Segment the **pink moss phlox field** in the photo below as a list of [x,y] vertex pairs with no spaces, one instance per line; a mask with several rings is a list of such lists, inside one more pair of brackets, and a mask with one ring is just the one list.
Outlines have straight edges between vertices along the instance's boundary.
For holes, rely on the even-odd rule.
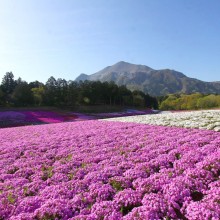
[[5,128],[0,130],[0,219],[19,220],[23,219],[28,220],[34,219],[39,220],[72,219],[89,220],[102,219],[106,220],[179,219],[189,220],[208,219],[216,220],[220,219],[220,138],[219,132],[194,129],[175,128],[131,123],[111,122],[90,120],[86,121],[21,127],[17,128]]
[[121,112],[107,113],[103,113],[91,114],[89,115],[75,112],[61,113],[61,112],[38,110],[28,110],[6,111],[0,112],[0,128],[13,127],[27,125],[31,125],[46,124],[55,123],[77,121],[91,120],[103,118],[108,118],[126,116],[149,114],[153,114],[154,112],[150,109],[145,110],[141,111],[131,109],[126,111]]

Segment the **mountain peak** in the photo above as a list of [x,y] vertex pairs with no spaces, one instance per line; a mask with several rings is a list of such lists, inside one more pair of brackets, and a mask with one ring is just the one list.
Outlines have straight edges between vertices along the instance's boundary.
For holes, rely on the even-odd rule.
[[89,75],[85,74],[86,73],[82,73],[74,80],[79,81],[84,81],[88,79]]
[[145,73],[152,71],[150,70],[154,70],[153,69],[147,66],[143,65],[132,64],[124,61],[121,61],[111,66],[109,66],[98,72],[95,74],[103,74],[103,72],[109,72],[107,73],[114,72],[129,73],[142,72],[147,72]]
[[76,78],[76,81],[84,80],[99,81],[103,82],[108,81],[108,82],[113,81],[118,85],[125,85],[131,90],[137,90],[137,89],[154,96],[161,96],[173,93],[192,93],[196,92],[205,93],[220,93],[220,83],[218,82],[209,83],[194,79],[188,77],[182,73],[174,70],[169,69],[155,70],[147,66],[143,65],[138,65],[129,63],[124,61],[120,61],[111,66],[106,67],[100,71],[90,75],[82,74]]
[[135,65],[124,61],[120,61],[115,64],[113,65]]

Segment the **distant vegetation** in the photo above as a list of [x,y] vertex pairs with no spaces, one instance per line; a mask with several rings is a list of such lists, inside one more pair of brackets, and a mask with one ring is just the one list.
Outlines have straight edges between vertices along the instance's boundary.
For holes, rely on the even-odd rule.
[[188,94],[172,94],[156,98],[137,90],[131,91],[123,85],[119,86],[112,82],[88,81],[81,81],[77,82],[71,80],[67,81],[61,78],[55,79],[52,75],[45,84],[38,81],[28,83],[20,78],[19,77],[16,81],[12,72],[7,72],[3,78],[0,87],[0,106],[9,107],[46,106],[62,107],[96,106],[125,106],[144,107],[165,110],[192,110],[199,109],[220,108],[220,95],[211,94],[207,95],[198,93]]
[[195,94],[185,95],[187,94],[176,95],[172,94],[164,97],[160,97],[159,101],[160,103],[160,109],[163,110],[188,110],[205,109],[216,108],[220,108],[220,95],[216,95],[212,94],[206,95],[198,93],[193,93]]
[[132,92],[125,87],[127,86],[118,86],[112,82],[87,81],[81,82],[83,81],[77,82],[72,80],[68,81],[60,78],[56,79],[52,76],[47,80],[46,84],[36,81],[28,83],[20,78],[19,77],[16,81],[12,72],[7,72],[4,76],[1,83],[0,88],[0,106],[10,107],[27,106],[47,106],[66,107],[70,107],[84,105],[90,106],[91,105],[95,105],[126,106],[130,106],[154,108],[158,108],[158,104],[157,99],[149,95],[137,90]]

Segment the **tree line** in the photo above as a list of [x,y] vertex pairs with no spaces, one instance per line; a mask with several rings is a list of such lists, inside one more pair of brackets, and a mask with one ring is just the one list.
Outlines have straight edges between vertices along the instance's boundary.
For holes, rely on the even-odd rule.
[[160,108],[162,110],[188,110],[205,109],[216,108],[220,108],[220,95],[214,94],[205,94],[196,93],[192,94],[171,94],[167,96],[163,97],[160,97],[160,99],[158,99]]
[[12,106],[48,106],[65,107],[81,105],[110,105],[133,106],[139,106],[151,108],[158,108],[158,104],[157,99],[151,96],[140,91],[131,91],[127,89],[125,85],[119,86],[112,82],[88,81],[82,81],[78,82],[70,80],[68,81],[60,78],[56,79],[52,76],[49,78],[45,84],[39,81],[35,81],[28,83],[20,78],[14,80],[14,76],[12,72],[7,72],[4,76],[1,83],[0,88],[0,105],[9,107]]

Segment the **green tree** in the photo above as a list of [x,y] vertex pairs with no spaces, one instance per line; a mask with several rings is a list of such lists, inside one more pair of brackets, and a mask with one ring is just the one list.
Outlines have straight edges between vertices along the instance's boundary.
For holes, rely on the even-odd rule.
[[14,76],[12,72],[6,72],[6,73],[3,78],[2,81],[1,86],[4,93],[8,95],[11,94],[12,94],[12,93],[15,88],[16,84],[14,78]]
[[30,82],[29,85],[31,88],[31,89],[34,88],[38,88],[42,86],[44,86],[44,84],[36,80],[37,81]]
[[132,105],[133,98],[132,97],[132,92],[130,90],[129,91],[125,85],[121,85],[123,86],[119,86],[118,90],[119,102],[120,105]]
[[4,105],[5,103],[5,95],[0,86],[0,105]]
[[145,97],[144,99],[145,94],[143,92],[136,90],[132,92],[133,100],[133,105],[136,106],[140,106],[144,107],[145,105]]
[[64,79],[58,78],[56,82],[57,84],[56,83],[57,89],[57,103],[60,107],[61,106],[67,105],[67,101],[68,87],[67,81]]
[[206,109],[211,108],[220,107],[220,95],[216,95],[210,94],[212,95],[205,96],[201,98],[200,97],[197,101],[197,104],[198,108],[202,109]]
[[32,91],[35,105],[41,106],[43,102],[43,98],[45,93],[45,89],[44,86],[39,86],[41,87],[32,88],[31,91]]
[[33,95],[30,87],[27,82],[23,82],[21,83],[16,86],[12,95],[12,98],[15,104],[19,106],[25,106],[33,104]]
[[52,106],[56,105],[58,100],[57,83],[56,79],[52,76],[47,80],[45,87],[45,94],[44,99],[46,104],[50,106]]
[[145,99],[145,103],[146,107],[151,108],[158,109],[158,102],[156,98],[149,95],[150,94],[145,94],[144,99]]
[[2,80],[1,87],[2,90],[4,94],[4,102],[8,105],[12,104],[12,101],[11,96],[15,88],[16,84],[15,79],[14,81],[14,76],[12,72],[6,72],[6,73],[3,78]]
[[168,98],[161,102],[160,107],[161,110],[174,110],[178,109],[176,107],[179,101],[177,96],[176,96],[172,94],[168,96]]
[[108,90],[109,104],[111,105],[115,104],[114,105],[116,104],[116,100],[118,95],[118,87],[114,82],[110,82],[108,85]]
[[79,91],[79,84],[76,82],[71,80],[66,84],[68,84],[67,97],[67,105],[70,106],[74,106],[78,103]]

